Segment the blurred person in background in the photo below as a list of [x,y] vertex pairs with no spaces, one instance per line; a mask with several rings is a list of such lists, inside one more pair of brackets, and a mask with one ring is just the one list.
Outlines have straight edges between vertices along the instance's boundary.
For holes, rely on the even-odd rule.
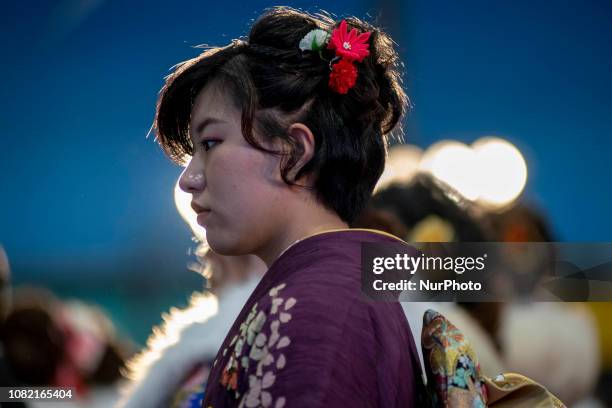
[[[515,383],[533,384],[528,372],[520,369],[508,370],[505,355],[504,325],[506,304],[499,302],[470,302],[460,303],[438,302],[401,302],[413,332],[422,332],[421,357],[426,368],[428,385],[438,397],[438,401],[444,401],[450,406],[479,406],[479,400],[469,392],[485,383],[490,400],[483,399],[487,402],[498,402],[505,406],[527,406],[518,394],[505,396],[516,400],[495,400],[500,386],[504,389],[504,383],[509,376],[515,376]],[[417,173],[409,180],[389,183],[373,196],[366,210],[354,223],[355,227],[378,228],[401,235],[408,242],[486,242],[495,240],[496,232],[482,209],[464,198],[453,189],[426,173]],[[536,385],[534,389],[539,389],[542,406],[562,406],[546,389]],[[466,388],[461,386],[468,376],[474,384]],[[540,379],[533,379],[548,388],[548,383]],[[500,374],[508,371],[513,371],[521,374]],[[524,353],[531,355],[528,349]]]
[[206,291],[193,294],[187,308],[183,309],[172,308],[170,313],[163,316],[164,324],[154,329],[145,349],[128,362],[126,376],[129,382],[123,387],[121,400],[117,406],[122,408],[157,407],[185,408],[200,407],[204,393],[204,389],[214,358],[233,322],[266,271],[266,265],[254,255],[232,256],[218,255],[203,243],[196,252],[204,276],[208,277],[208,286]]
[[[423,313],[430,308],[439,311],[464,332],[479,356],[482,372],[491,378],[503,371],[519,372],[542,384],[566,403],[572,405],[591,396],[598,374],[599,358],[596,328],[591,314],[581,305],[568,305],[559,303],[507,304],[499,302],[448,303],[402,302],[404,309],[414,333],[422,327]],[[551,240],[552,235],[545,219],[534,210],[520,204],[502,213],[489,213],[460,195],[428,174],[420,173],[404,183],[392,183],[374,195],[367,209],[355,222],[353,226],[377,228],[399,234],[409,242],[542,242]],[[547,273],[548,264],[542,263],[530,264],[523,255],[519,258],[529,267],[526,273],[531,286]]]
[[[529,304],[514,303],[503,309],[499,331],[507,369],[523,373],[544,384],[565,402],[573,406],[591,397],[599,376],[601,362],[600,345],[597,322],[587,304],[552,302],[541,302]],[[544,214],[535,207],[522,202],[519,202],[501,212],[491,212],[487,216],[496,233],[496,240],[500,242],[556,242],[555,236]],[[549,273],[548,269],[554,261],[554,253],[550,252],[548,256],[550,260],[543,260],[539,256],[532,260],[527,253],[518,254],[516,259],[522,263],[523,275],[519,280],[535,282]]]
[[[483,221],[479,219],[474,207],[468,202],[455,195],[455,201],[449,196],[452,192],[445,186],[426,174],[419,174],[405,184],[393,183],[377,192],[372,198],[367,208],[353,224],[354,227],[375,228],[395,234],[409,242],[482,242],[491,239],[492,232]],[[424,313],[429,309],[438,310],[464,332],[478,353],[482,370],[485,375],[493,377],[504,370],[504,366],[500,351],[498,332],[502,303],[465,303],[458,305],[453,303],[411,302],[402,302],[403,309],[414,333],[421,333]],[[419,347],[419,354],[423,363],[423,353]]]
[[[116,399],[117,394],[115,386],[120,376],[120,368],[130,352],[130,345],[118,339],[112,324],[102,311],[95,307],[78,301],[62,301],[46,290],[35,288],[18,288],[14,293],[12,306],[0,329],[0,338],[6,364],[14,376],[14,381],[11,385],[19,385],[25,387],[39,386],[68,387],[74,388],[76,394],[71,402],[61,402],[62,406],[71,407],[109,407]],[[43,406],[49,403],[31,401],[27,405],[32,407]]]

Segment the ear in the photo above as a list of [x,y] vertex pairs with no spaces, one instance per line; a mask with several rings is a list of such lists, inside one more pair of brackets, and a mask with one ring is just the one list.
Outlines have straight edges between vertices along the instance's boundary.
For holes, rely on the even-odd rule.
[[288,173],[288,178],[293,181],[297,181],[296,176],[305,165],[313,158],[315,151],[315,140],[312,131],[305,125],[301,123],[292,123],[288,129],[288,135],[294,140],[296,147],[296,152],[298,153],[298,157],[296,163]]

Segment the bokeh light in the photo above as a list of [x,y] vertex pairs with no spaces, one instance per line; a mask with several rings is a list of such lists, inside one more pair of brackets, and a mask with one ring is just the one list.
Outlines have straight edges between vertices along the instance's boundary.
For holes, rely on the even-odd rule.
[[478,198],[480,192],[478,185],[479,168],[475,153],[471,147],[465,144],[456,141],[448,140],[443,140],[431,146],[425,153],[421,162],[420,169],[422,171],[430,173],[436,178],[452,188],[469,200],[474,200]]
[[482,204],[491,207],[502,207],[511,203],[519,197],[525,187],[527,179],[527,166],[522,154],[514,145],[503,139],[495,137],[485,137],[476,141],[472,146],[481,169],[479,173],[479,194],[478,201]]

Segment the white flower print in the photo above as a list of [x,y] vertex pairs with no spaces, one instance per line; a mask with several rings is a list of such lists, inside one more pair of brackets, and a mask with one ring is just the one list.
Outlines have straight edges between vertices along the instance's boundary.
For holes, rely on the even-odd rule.
[[[244,352],[245,343],[249,345],[248,355],[243,356],[240,362],[244,369],[251,367],[251,360],[257,362],[255,373],[249,375],[249,388],[246,394],[242,396],[240,407],[267,407],[282,408],[286,403],[286,398],[282,396],[275,397],[271,390],[276,381],[276,371],[284,369],[288,363],[285,354],[280,353],[276,359],[271,349],[279,350],[290,346],[292,340],[286,335],[281,335],[281,326],[291,320],[292,316],[289,310],[293,308],[298,301],[293,297],[286,299],[279,297],[280,292],[287,286],[284,282],[269,290],[271,301],[269,315],[277,315],[278,319],[271,319],[262,311],[257,310],[256,303],[239,329],[241,334],[236,341],[235,352]],[[269,322],[269,334],[263,331],[264,326]]]

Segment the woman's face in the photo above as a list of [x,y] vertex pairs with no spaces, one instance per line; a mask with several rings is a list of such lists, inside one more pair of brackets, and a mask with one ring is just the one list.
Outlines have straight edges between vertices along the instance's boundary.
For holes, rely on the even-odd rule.
[[180,188],[192,195],[192,206],[198,215],[198,223],[206,229],[207,241],[212,249],[221,255],[237,255],[260,252],[264,246],[278,239],[285,218],[282,209],[283,194],[287,188],[280,175],[279,158],[256,149],[246,142],[241,131],[241,112],[233,104],[230,97],[217,82],[211,81],[198,95],[193,105],[190,129],[194,150],[193,156],[179,181]]

